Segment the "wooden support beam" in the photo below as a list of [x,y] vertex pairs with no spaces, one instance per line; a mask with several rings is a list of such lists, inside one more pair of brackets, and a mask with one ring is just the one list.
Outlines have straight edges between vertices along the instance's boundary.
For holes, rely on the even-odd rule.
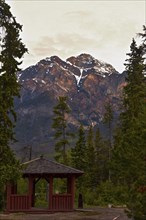
[[67,178],[67,193],[71,193],[71,176],[70,176],[68,177]]
[[36,206],[35,205],[35,186],[36,182],[34,178],[33,180],[33,184],[32,188],[33,186],[32,191],[32,207]]
[[71,179],[71,195],[72,199],[71,202],[72,210],[74,208],[74,204],[75,192],[75,176],[72,176]]
[[11,183],[7,183],[6,190],[6,195],[7,199],[6,206],[6,210],[9,214],[10,208],[10,203],[11,189]]
[[45,180],[49,183],[50,183],[50,179],[48,177],[44,177]]
[[31,209],[31,208],[33,204],[32,205],[33,201],[33,182],[34,178],[30,176],[28,179],[29,181],[29,193],[28,191],[29,195],[29,209]]
[[35,184],[42,178],[40,177],[35,180],[34,181]]
[[53,191],[53,176],[50,176],[49,179],[49,201],[48,199],[49,203],[49,206],[48,206],[51,211],[52,209],[52,205]]
[[17,194],[17,184],[15,183],[14,185],[14,182],[11,186],[11,194]]

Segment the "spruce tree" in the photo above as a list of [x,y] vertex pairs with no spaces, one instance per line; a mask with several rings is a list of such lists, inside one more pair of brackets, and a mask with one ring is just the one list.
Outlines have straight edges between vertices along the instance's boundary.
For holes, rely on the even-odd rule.
[[110,143],[111,146],[112,144],[112,127],[113,117],[113,113],[112,104],[109,102],[108,101],[105,105],[105,111],[104,115],[103,122],[107,127],[108,132],[107,130],[108,137],[109,138],[107,138]]
[[[111,160],[112,144],[112,127],[113,115],[113,111],[112,106],[110,102],[108,102],[107,104],[106,102],[105,108],[105,112],[103,121],[104,123],[107,127],[107,135],[108,135],[106,143],[107,143],[108,149],[108,164],[110,164]],[[111,171],[109,168],[108,173],[108,180],[111,181]]]
[[71,137],[72,133],[68,131],[68,128],[67,117],[66,117],[71,111],[67,103],[67,97],[62,97],[60,96],[57,104],[54,108],[53,113],[54,111],[54,115],[52,127],[55,131],[54,140],[55,138],[55,157],[56,161],[61,162],[65,164],[67,164],[67,146],[69,146],[69,137]]
[[145,33],[141,33],[137,34],[140,35],[138,36],[142,38],[142,42],[141,46],[143,47],[143,50],[146,56],[146,25],[143,25],[143,32]]
[[[86,146],[85,133],[84,129],[82,125],[80,125],[78,133],[78,139],[76,143],[74,148],[71,149],[71,164],[74,168],[84,171],[86,170],[86,162],[85,158],[86,152]],[[84,186],[86,179],[84,174],[83,176],[79,177],[77,181],[77,187],[80,192],[82,192],[82,190],[84,187]]]
[[84,171],[86,166],[85,156],[86,150],[86,146],[85,133],[84,129],[82,125],[80,125],[78,133],[78,139],[76,143],[74,148],[71,149],[71,158],[73,167],[75,167],[76,168]]
[[90,126],[88,131],[86,143],[86,171],[87,187],[91,188],[92,189],[96,187],[95,178],[96,168],[95,164],[96,164],[95,152],[94,141],[94,135],[93,128],[94,127]]
[[116,138],[117,142],[115,146],[114,152],[119,160],[120,165],[123,165],[120,169],[123,167],[122,171],[122,175],[124,175],[119,178],[123,178],[123,181],[127,180],[128,183],[132,182],[137,179],[140,173],[139,171],[141,163],[143,163],[142,154],[144,159],[144,154],[145,138],[143,138],[143,126],[145,126],[145,122],[142,120],[145,116],[145,94],[146,96],[143,70],[144,72],[143,55],[143,51],[141,47],[137,47],[135,40],[133,40],[131,46],[131,53],[127,54],[131,57],[125,61],[129,62],[126,64],[127,76],[126,80],[127,84],[124,89],[123,94],[123,105],[124,109],[120,116],[120,120],[121,126],[119,134],[121,135]]
[[20,169],[19,163],[16,159],[14,154],[10,147],[10,143],[12,143],[15,139],[14,130],[16,119],[16,114],[14,110],[14,97],[19,97],[20,86],[17,80],[17,72],[20,71],[19,65],[22,63],[21,59],[23,55],[27,50],[24,45],[21,41],[19,34],[20,31],[22,31],[22,26],[17,22],[15,18],[12,14],[10,10],[10,5],[6,4],[4,0],[1,0],[0,3],[0,189],[3,190],[3,187],[6,182],[12,180],[16,180],[19,175],[19,167]]
[[95,183],[98,184],[99,184],[107,180],[108,180],[108,174],[109,168],[108,170],[109,162],[108,147],[106,143],[104,141],[100,133],[100,131],[98,128],[95,133],[95,139],[94,143],[95,151]]
[[[141,195],[139,188],[146,185],[146,159],[145,161],[146,153],[146,87],[144,75],[144,67],[145,69],[144,60],[144,50],[142,46],[137,47],[135,40],[133,38],[130,48],[130,53],[128,53],[129,59],[126,59],[127,63],[125,64],[127,73],[126,81],[127,85],[125,87],[123,91],[123,110],[120,116],[120,128],[116,137],[114,147],[113,154],[113,158],[112,162],[114,171],[114,177],[116,182],[120,182],[122,184],[126,184],[129,188],[129,200],[127,204],[131,214],[135,220],[142,219],[146,219],[146,214],[144,210],[145,203],[143,197],[146,194]],[[139,198],[139,201],[136,200]]]

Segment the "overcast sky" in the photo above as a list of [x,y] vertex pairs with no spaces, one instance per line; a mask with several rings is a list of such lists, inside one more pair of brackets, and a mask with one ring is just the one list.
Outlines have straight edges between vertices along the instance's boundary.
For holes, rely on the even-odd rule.
[[77,56],[82,53],[88,53],[97,59],[102,60],[111,64],[121,73],[124,69],[124,64],[126,57],[126,53],[129,52],[129,48],[133,37],[135,38],[137,33],[142,32],[142,27],[146,22],[146,17],[145,13],[146,9],[146,0],[109,0],[105,1],[91,0],[87,1],[79,0],[62,0],[56,1],[44,0],[5,0],[11,6],[11,10],[16,19],[23,27],[22,39],[29,51],[29,55],[25,55],[22,68],[26,68],[30,65],[36,64],[40,59],[56,55],[65,60],[71,56]]

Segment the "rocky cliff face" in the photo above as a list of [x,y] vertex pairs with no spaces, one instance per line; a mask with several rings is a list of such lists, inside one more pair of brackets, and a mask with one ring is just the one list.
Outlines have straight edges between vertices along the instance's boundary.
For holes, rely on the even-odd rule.
[[109,64],[100,61],[87,54],[82,54],[76,57],[71,57],[64,61],[57,56],[53,56],[42,60],[35,65],[28,68],[18,74],[18,80],[22,86],[21,91],[21,98],[15,102],[15,106],[18,118],[16,129],[16,135],[18,142],[15,146],[17,151],[22,150],[23,147],[30,145],[33,147],[33,152],[53,152],[52,125],[53,109],[57,102],[58,96],[68,96],[68,103],[72,111],[68,119],[70,129],[75,130],[81,122],[86,128],[91,124],[94,126],[101,126],[104,113],[104,109],[105,103],[109,101],[112,103],[115,114],[118,114],[120,98],[123,87],[125,84],[125,73],[120,74]]

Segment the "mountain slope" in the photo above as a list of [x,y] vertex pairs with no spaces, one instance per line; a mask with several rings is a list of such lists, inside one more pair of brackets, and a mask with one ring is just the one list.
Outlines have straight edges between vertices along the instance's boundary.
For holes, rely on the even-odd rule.
[[55,56],[41,60],[37,64],[26,69],[18,74],[18,80],[22,86],[21,91],[21,98],[15,102],[15,107],[18,117],[16,129],[16,135],[18,142],[15,146],[17,152],[27,145],[31,145],[35,154],[42,152],[53,152],[52,125],[53,109],[57,102],[58,96],[68,96],[68,103],[72,111],[72,112],[68,119],[70,129],[75,130],[81,122],[86,128],[92,123],[93,126],[101,127],[104,111],[105,103],[109,101],[112,103],[115,114],[116,116],[119,111],[119,105],[122,89],[125,84],[125,73],[120,74],[109,64],[100,61],[87,54],[82,54],[76,57],[71,57],[66,60],[66,62]]

